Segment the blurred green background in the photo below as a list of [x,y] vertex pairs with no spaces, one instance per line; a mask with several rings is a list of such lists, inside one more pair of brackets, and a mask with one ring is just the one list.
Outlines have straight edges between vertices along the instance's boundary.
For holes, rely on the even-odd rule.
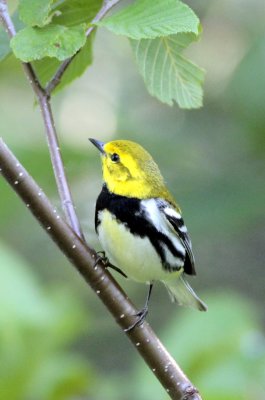
[[[201,18],[204,29],[202,39],[188,50],[189,56],[206,70],[204,108],[194,111],[185,111],[165,106],[149,96],[136,69],[128,42],[123,38],[114,36],[102,29],[97,34],[94,52],[94,63],[84,76],[53,99],[55,118],[66,168],[78,212],[88,243],[100,249],[94,230],[93,221],[95,202],[101,186],[101,169],[98,154],[86,138],[93,137],[104,141],[119,138],[135,140],[148,149],[157,161],[172,192],[180,204],[192,238],[198,274],[192,285],[208,305],[209,311],[204,315],[172,305],[164,288],[157,285],[151,301],[148,319],[166,346],[207,400],[236,400],[265,399],[265,338],[264,334],[265,248],[265,33],[264,25],[265,7],[264,0],[208,1],[189,0],[189,4]],[[113,399],[120,400],[168,399],[166,394],[96,297],[49,239],[6,183],[0,180],[0,399],[13,400]],[[39,111],[35,105],[32,93],[18,63],[11,56],[0,65],[0,134],[55,204],[59,204]],[[144,300],[146,287],[117,277],[139,308]]]

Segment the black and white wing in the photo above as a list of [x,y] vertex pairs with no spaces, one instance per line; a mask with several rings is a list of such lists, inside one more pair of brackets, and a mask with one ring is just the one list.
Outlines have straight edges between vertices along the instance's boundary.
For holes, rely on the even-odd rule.
[[195,263],[194,256],[192,250],[192,246],[190,238],[188,234],[187,228],[180,213],[175,210],[169,203],[164,203],[164,201],[160,207],[161,212],[162,211],[171,227],[173,228],[176,234],[179,238],[186,251],[186,254],[184,266],[184,273],[191,275],[196,275],[195,267]]

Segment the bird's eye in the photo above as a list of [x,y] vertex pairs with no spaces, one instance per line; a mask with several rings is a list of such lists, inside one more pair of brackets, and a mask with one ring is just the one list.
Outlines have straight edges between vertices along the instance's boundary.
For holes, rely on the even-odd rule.
[[111,161],[116,163],[117,162],[121,159],[120,158],[118,154],[117,153],[113,153],[110,158],[111,158]]

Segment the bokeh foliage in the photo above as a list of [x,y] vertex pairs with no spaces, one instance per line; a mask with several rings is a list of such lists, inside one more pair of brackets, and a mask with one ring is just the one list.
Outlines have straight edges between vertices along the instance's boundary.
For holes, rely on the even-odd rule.
[[85,322],[90,319],[79,302],[75,298],[70,296],[67,289],[57,287],[44,290],[25,261],[1,243],[0,296],[1,307],[0,316],[0,357],[1,361],[0,372],[0,393],[2,398],[17,400],[23,399],[60,400],[87,393],[95,382],[94,373],[88,362],[70,348],[71,343],[79,337],[82,330],[89,325]]

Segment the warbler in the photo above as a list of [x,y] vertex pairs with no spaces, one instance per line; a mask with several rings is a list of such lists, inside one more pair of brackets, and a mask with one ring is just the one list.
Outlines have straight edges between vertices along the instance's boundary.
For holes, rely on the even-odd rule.
[[207,307],[198,297],[185,279],[184,275],[195,275],[195,265],[191,242],[188,232],[181,215],[181,210],[168,190],[158,167],[149,153],[141,146],[134,142],[126,140],[117,140],[106,143],[91,138],[89,139],[97,148],[101,154],[103,174],[103,186],[96,203],[95,218],[95,228],[104,251],[111,265],[129,278],[136,281],[149,284],[148,295],[143,309],[137,313],[137,318],[128,330],[142,323],[148,313],[148,304],[154,282],[159,281],[163,282],[169,292],[171,299],[180,305],[190,306],[202,311],[206,311]]

